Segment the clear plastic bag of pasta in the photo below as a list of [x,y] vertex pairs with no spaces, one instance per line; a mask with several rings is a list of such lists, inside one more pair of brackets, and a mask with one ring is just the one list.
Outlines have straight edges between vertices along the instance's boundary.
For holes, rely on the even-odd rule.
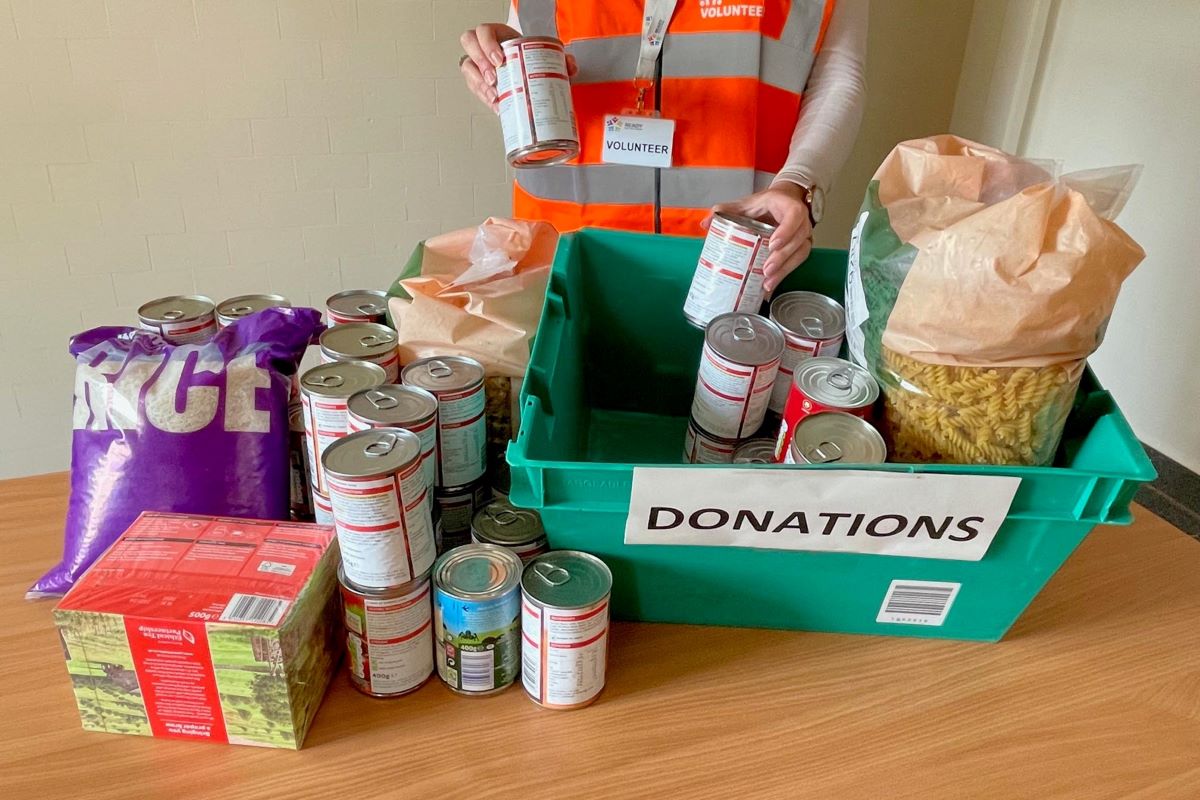
[[1139,166],[1118,167],[1059,176],[1054,164],[1023,159],[951,135],[903,142],[883,162],[870,185],[852,239],[847,283],[848,341],[852,357],[880,380],[884,402],[883,427],[893,461],[1041,465],[1052,462],[1088,356],[1100,345],[1122,283],[1144,256],[1144,252],[1114,221],[1137,181]]

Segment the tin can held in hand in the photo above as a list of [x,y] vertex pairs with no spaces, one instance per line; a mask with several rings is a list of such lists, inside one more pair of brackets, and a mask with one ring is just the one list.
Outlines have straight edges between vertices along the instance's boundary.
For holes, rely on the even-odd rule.
[[833,357],[816,357],[801,362],[792,379],[776,446],[776,462],[782,462],[787,454],[795,428],[805,416],[823,411],[844,411],[868,420],[879,393],[879,385],[866,369],[845,360]]
[[486,397],[483,365],[467,357],[447,356],[421,359],[406,366],[400,374],[405,385],[416,386],[432,393],[438,400],[438,446],[439,460],[436,486],[441,489],[470,486],[483,477],[487,470]]
[[683,459],[685,463],[700,464],[709,464],[730,463],[737,446],[737,440],[720,438],[709,434],[697,425],[694,419],[690,419],[685,436]]
[[309,465],[310,485],[312,491],[327,498],[329,493],[321,461],[324,452],[331,444],[349,433],[347,404],[349,397],[360,391],[382,385],[386,382],[386,372],[376,364],[365,362],[338,362],[319,365],[308,370],[300,377],[300,393],[304,417],[305,437]]
[[345,576],[357,585],[370,588],[392,587],[409,582],[429,570],[436,557],[433,523],[429,511],[428,495],[431,489],[426,483],[420,462],[420,440],[415,434],[399,428],[379,428],[350,434],[327,449],[321,460],[329,485],[335,523]]
[[250,294],[235,297],[225,300],[216,306],[217,322],[221,328],[227,327],[240,319],[268,308],[278,307],[287,308],[291,307],[291,303],[285,298],[279,295],[271,294]]
[[702,329],[716,316],[732,312],[758,313],[763,301],[764,268],[769,254],[769,239],[776,229],[773,225],[737,215],[717,213],[713,216],[683,309],[684,316],[690,323]]
[[141,328],[158,333],[165,341],[175,345],[205,343],[218,331],[214,302],[205,296],[194,295],[189,296],[170,296],[153,300],[142,305],[137,311]]
[[339,567],[338,575],[340,584],[348,657],[347,667],[353,684],[359,691],[375,697],[388,698],[409,694],[422,686],[432,675],[434,668],[431,591],[428,572],[411,582],[396,587],[374,589],[358,586],[345,577],[344,569]]
[[426,479],[431,487],[436,486],[437,458],[437,433],[438,403],[436,397],[422,389],[410,386],[388,384],[360,392],[350,397],[347,403],[348,427],[350,432],[380,427],[393,427],[406,429],[418,435],[422,446],[421,460]]
[[880,464],[885,462],[887,453],[885,442],[879,432],[867,421],[850,413],[838,411],[823,411],[803,417],[795,428],[784,462],[790,464]]
[[540,556],[526,565],[522,578],[522,682],[529,697],[541,707],[562,710],[579,708],[593,703],[605,686],[612,575],[606,564],[594,556],[576,551],[555,551]]
[[715,437],[737,440],[752,435],[762,424],[784,347],[784,335],[776,324],[756,314],[744,314],[736,312],[713,318],[706,330],[691,415],[698,427]]
[[452,691],[469,696],[482,696],[502,691],[515,681],[520,669],[521,649],[520,639],[521,617],[520,586],[523,562],[509,550],[492,545],[470,544],[452,550],[440,557],[433,570],[436,661],[440,678]]
[[512,167],[547,166],[564,162],[578,154],[580,149],[564,47],[560,40],[549,37],[518,37],[502,43],[504,62],[496,69],[499,113],[507,159]]
[[358,322],[386,324],[387,296],[385,291],[365,289],[353,289],[337,293],[329,297],[326,302],[327,319],[329,326]]
[[385,325],[374,323],[347,323],[328,329],[321,334],[319,339],[322,361],[326,363],[360,361],[375,363],[383,368],[389,383],[397,382],[399,375],[398,333]]
[[773,300],[770,307],[770,318],[784,331],[786,343],[778,375],[771,396],[770,411],[780,415],[784,410],[794,372],[799,363],[810,357],[838,356],[844,337],[846,319],[844,309],[837,301],[813,292],[798,291],[782,294]]
[[534,510],[514,507],[506,500],[493,500],[477,512],[471,526],[471,538],[475,543],[492,544],[507,548],[520,557],[523,562],[527,562],[547,551],[549,547],[541,516]]

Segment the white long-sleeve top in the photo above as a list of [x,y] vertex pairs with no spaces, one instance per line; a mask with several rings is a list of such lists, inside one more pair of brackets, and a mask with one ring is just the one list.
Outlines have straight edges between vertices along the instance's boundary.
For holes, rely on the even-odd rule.
[[[860,125],[865,97],[865,63],[869,0],[839,0],[830,21],[822,47],[813,63],[807,81],[800,113],[790,144],[788,159],[775,180],[784,180],[828,190],[850,154]],[[508,25],[520,32],[520,24],[515,7],[510,7]]]

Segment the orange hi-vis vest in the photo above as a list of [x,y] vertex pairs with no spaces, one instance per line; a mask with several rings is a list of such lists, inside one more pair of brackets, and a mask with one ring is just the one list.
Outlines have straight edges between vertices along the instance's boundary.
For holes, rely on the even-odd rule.
[[514,217],[547,221],[563,232],[590,226],[699,236],[699,223],[715,203],[733,200],[767,187],[785,164],[811,66],[819,50],[836,0],[681,0],[666,32],[652,106],[676,123],[673,168],[662,169],[601,163],[604,118],[635,106],[637,94],[633,80],[640,48],[645,0],[520,0],[517,10],[523,34],[559,37],[579,64],[571,85],[582,150],[577,158],[562,166],[518,169],[514,191]]

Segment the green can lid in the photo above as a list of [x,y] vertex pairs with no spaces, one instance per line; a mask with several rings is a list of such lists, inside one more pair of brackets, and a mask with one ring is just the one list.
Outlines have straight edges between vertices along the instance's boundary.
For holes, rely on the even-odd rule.
[[562,550],[543,554],[530,561],[525,567],[521,582],[524,593],[545,606],[560,608],[578,608],[599,602],[611,593],[612,575],[606,564],[595,556],[578,551]]
[[477,601],[501,597],[512,591],[521,581],[522,562],[518,556],[506,548],[488,544],[467,544],[448,551],[439,558],[433,569],[434,582],[438,589],[453,596]]
[[489,503],[476,514],[471,525],[477,538],[488,543],[510,546],[526,544],[544,538],[545,533],[541,517],[536,511],[515,507],[506,500],[498,499]]

